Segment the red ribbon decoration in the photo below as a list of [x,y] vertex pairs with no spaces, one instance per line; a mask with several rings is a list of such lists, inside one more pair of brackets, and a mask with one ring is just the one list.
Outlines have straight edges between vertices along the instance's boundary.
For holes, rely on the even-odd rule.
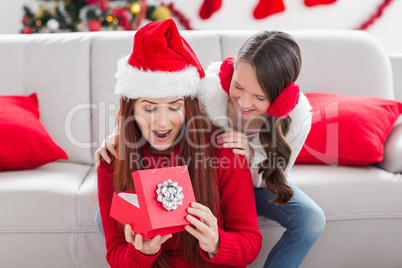
[[384,0],[383,3],[378,6],[375,13],[369,17],[369,19],[360,25],[361,26],[356,29],[360,30],[365,30],[374,23],[377,19],[381,17],[385,8],[389,6],[391,4],[392,0]]

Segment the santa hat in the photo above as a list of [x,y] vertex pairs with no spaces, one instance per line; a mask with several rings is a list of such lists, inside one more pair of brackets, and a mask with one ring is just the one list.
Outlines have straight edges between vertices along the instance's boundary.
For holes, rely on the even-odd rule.
[[140,98],[157,98],[180,97],[187,96],[192,97],[196,97],[200,81],[205,75],[201,65],[194,52],[185,40],[181,37],[177,28],[173,20],[169,19],[164,21],[149,23],[137,31],[134,37],[133,51],[130,55],[119,60],[118,65],[118,69],[116,73],[117,83],[115,87],[115,93],[133,99]]

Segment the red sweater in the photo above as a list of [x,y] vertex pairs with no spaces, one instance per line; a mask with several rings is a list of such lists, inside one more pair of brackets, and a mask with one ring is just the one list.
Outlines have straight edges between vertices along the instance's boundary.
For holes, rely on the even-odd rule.
[[[220,161],[213,164],[217,167],[218,181],[221,203],[218,221],[220,244],[217,254],[210,260],[208,254],[199,248],[202,255],[206,261],[210,263],[210,267],[244,267],[254,261],[262,247],[262,237],[259,231],[255,205],[252,181],[246,160],[243,156],[233,154],[231,149],[216,149],[216,158]],[[126,242],[123,230],[118,227],[118,222],[109,216],[113,192],[113,166],[103,161],[98,169],[98,198],[107,251],[106,258],[111,267],[152,267],[155,260],[159,255],[160,251],[155,256],[147,256],[136,250],[132,244]],[[178,268],[192,267],[190,263],[186,262],[181,254],[180,243],[176,243],[178,235],[174,233],[172,238],[168,239],[162,246],[161,250],[166,251],[170,267]],[[154,164],[148,168],[166,167],[166,160],[169,156],[156,154],[151,156],[147,151],[143,150],[144,157],[150,158],[149,162]],[[177,145],[172,155],[177,155],[178,150]]]

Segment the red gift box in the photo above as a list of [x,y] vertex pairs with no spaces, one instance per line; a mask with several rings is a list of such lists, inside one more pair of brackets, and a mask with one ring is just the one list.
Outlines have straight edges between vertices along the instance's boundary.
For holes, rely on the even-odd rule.
[[[190,206],[191,202],[195,202],[191,181],[188,171],[187,166],[177,166],[179,167],[160,168],[156,169],[140,170],[132,173],[133,178],[136,191],[114,193],[111,207],[110,216],[125,225],[130,224],[134,232],[142,235],[145,239],[152,238],[157,234],[164,235],[184,231],[184,226],[190,223],[185,219],[188,214],[187,210]],[[161,201],[165,201],[165,205]]]

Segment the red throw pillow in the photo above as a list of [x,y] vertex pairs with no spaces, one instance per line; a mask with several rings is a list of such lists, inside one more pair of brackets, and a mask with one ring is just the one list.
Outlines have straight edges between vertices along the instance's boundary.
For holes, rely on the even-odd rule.
[[34,93],[28,97],[24,96],[0,96],[0,170],[6,170],[29,169],[34,168],[59,159],[68,159],[67,155],[51,138],[44,127],[39,120],[39,116],[37,95]]
[[323,164],[340,165],[363,166],[372,164],[375,162],[381,162],[383,158],[383,145],[397,119],[402,112],[402,103],[398,101],[374,97],[359,97],[325,93],[307,93],[306,96],[310,102],[313,111],[311,130],[301,151],[296,159],[296,163],[305,164]]

